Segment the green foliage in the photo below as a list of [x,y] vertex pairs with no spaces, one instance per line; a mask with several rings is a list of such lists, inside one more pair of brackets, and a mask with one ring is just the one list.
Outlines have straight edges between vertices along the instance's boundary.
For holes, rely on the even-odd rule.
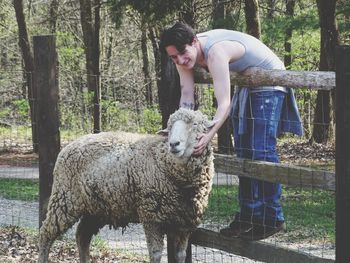
[[183,7],[187,0],[170,1],[172,0],[142,0],[144,1],[136,0],[110,0],[108,2],[111,12],[111,16],[118,29],[121,25],[123,20],[122,21],[123,16],[127,13],[130,8],[140,13],[143,17],[147,18],[147,21],[152,24],[159,22],[161,20],[165,19],[168,15],[173,14],[178,11]]
[[116,130],[131,131],[133,130],[133,126],[131,113],[129,110],[125,109],[122,108],[122,104],[120,102],[116,101],[105,100],[101,100],[101,109],[103,118],[102,119],[102,126],[103,130]]
[[262,23],[262,41],[273,50],[282,58],[284,55],[285,50],[284,49],[285,35],[287,28],[293,28],[292,47],[292,53],[293,63],[291,68],[294,70],[318,70],[319,52],[320,41],[319,24],[317,10],[312,9],[312,10],[305,11],[305,10],[298,15],[294,16],[293,19],[283,16],[277,16],[272,19],[264,19]]
[[213,118],[216,110],[213,104],[214,102],[214,89],[213,85],[208,85],[208,87],[202,88],[202,92],[199,104],[199,110],[200,110],[210,118]]
[[66,70],[75,71],[75,70],[80,71],[82,66],[83,66],[82,62],[84,58],[84,50],[79,44],[75,35],[71,32],[57,32],[56,34],[58,54],[59,58],[60,64],[64,65]]
[[211,22],[211,26],[208,27],[215,29],[216,28],[220,28],[232,30],[237,30],[236,25],[237,27],[237,21],[239,18],[239,14],[228,14],[223,18],[217,19]]
[[19,99],[9,102],[8,106],[1,108],[0,109],[0,119],[5,120],[5,122],[9,122],[11,123],[13,121],[19,124],[26,124],[30,122],[30,114],[29,104],[27,100],[25,99]]
[[20,99],[15,101],[14,100],[15,109],[20,118],[28,118],[29,114],[29,105],[28,100],[24,99]]
[[39,196],[39,183],[37,180],[19,179],[0,178],[0,197],[8,199],[13,199],[27,201],[31,200],[32,201],[37,201]]
[[336,14],[337,20],[340,36],[340,40],[341,44],[349,44],[350,42],[350,1],[348,0],[339,0],[337,1],[336,10]]
[[317,71],[319,67],[320,45],[320,34],[317,30],[312,31],[308,31],[297,31],[293,33],[292,50],[293,48],[292,55],[293,58],[292,67],[293,70],[298,70],[303,71],[301,70]]
[[11,110],[11,109],[7,107],[8,108],[2,108],[0,111],[0,119],[8,119],[9,114],[10,116]]
[[158,108],[145,108],[142,113],[140,127],[139,126],[138,132],[152,134],[154,134],[162,128],[162,117],[160,113]]

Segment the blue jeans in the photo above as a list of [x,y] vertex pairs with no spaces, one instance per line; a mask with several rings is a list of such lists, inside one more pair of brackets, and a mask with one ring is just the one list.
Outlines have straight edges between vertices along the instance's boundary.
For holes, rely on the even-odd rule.
[[[235,149],[237,157],[255,160],[260,160],[277,163],[279,162],[276,146],[277,144],[277,133],[283,102],[286,94],[281,91],[262,91],[249,94],[249,103],[245,106],[249,107],[247,110],[247,132],[240,135],[238,133],[238,120],[237,116],[233,116],[233,126]],[[245,221],[261,222],[262,224],[274,225],[276,221],[284,221],[283,211],[280,204],[281,190],[281,184],[266,182],[261,180],[239,177],[239,197],[240,211],[238,214],[240,220]]]

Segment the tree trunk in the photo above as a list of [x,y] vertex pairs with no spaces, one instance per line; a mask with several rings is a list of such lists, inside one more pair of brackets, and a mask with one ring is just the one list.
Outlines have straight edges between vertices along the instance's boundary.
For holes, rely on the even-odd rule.
[[192,27],[195,28],[195,15],[196,13],[195,0],[185,0],[185,5],[186,9],[181,11],[179,15],[183,21]]
[[51,33],[55,33],[56,31],[57,17],[58,13],[59,1],[57,0],[51,0],[50,6],[49,9],[50,16],[49,19],[49,25],[50,31]]
[[214,30],[216,28],[224,28],[225,24],[225,6],[222,0],[212,0],[213,10],[212,14],[213,26]]
[[26,73],[27,90],[30,112],[31,121],[32,135],[33,150],[36,154],[38,151],[38,142],[36,114],[36,110],[34,105],[35,101],[33,101],[37,98],[36,94],[36,90],[33,84],[34,60],[28,36],[27,28],[26,24],[25,17],[23,10],[23,4],[22,0],[13,0],[13,3],[15,10],[18,27],[19,40],[19,44],[21,51],[24,63],[25,75]]
[[293,29],[291,23],[292,19],[294,15],[295,0],[286,0],[286,14],[288,18],[289,22],[285,33],[285,39],[284,46],[285,48],[284,63],[287,69],[290,69],[292,61],[292,44],[291,44]]
[[246,24],[247,30],[246,28],[247,33],[259,39],[260,39],[261,33],[261,29],[259,15],[259,11],[258,0],[245,0],[245,6],[244,11],[245,9]]
[[268,8],[267,17],[269,19],[273,19],[275,14],[275,10],[276,0],[267,0],[267,4]]
[[167,125],[167,122],[170,115],[171,114],[178,109],[181,95],[179,75],[178,74],[175,66],[168,56],[161,54],[161,84],[158,90],[159,103],[162,116],[162,126],[164,129]]
[[[149,34],[149,38],[151,42],[152,46],[153,53],[155,66],[156,82],[158,93],[161,89],[161,58],[159,50],[158,42],[157,31],[155,28],[151,27],[149,27],[148,30]],[[160,102],[160,98],[158,98],[159,100]]]
[[[233,145],[231,136],[232,132],[232,124],[229,117],[227,119],[218,131],[217,133],[218,147],[218,152],[224,154],[232,154],[233,152]],[[221,0],[214,0],[212,1],[213,5],[213,11],[212,15],[213,25],[215,29],[215,27],[220,28],[224,25],[225,17],[225,7]],[[235,88],[231,88],[231,96],[233,95],[234,89]],[[214,97],[214,105],[217,105],[216,99]]]
[[[335,48],[339,41],[339,35],[336,22],[335,14],[336,0],[317,0],[317,4],[320,21],[321,38],[320,71],[327,71],[325,70],[334,71],[335,69]],[[314,126],[311,141],[314,141],[318,143],[326,143],[330,138],[329,131],[331,120],[331,112],[330,101],[331,95],[329,91],[325,91],[318,91],[316,105],[314,120]]]
[[148,107],[151,107],[153,104],[152,83],[149,66],[148,50],[147,45],[147,25],[144,19],[143,19],[141,27],[141,46],[143,65],[142,70],[144,74],[144,78],[145,96],[146,103]]
[[93,93],[93,115],[94,123],[93,132],[97,133],[101,131],[101,127],[100,92],[100,81],[99,58],[99,41],[100,19],[100,5],[99,0],[93,0],[93,7],[91,1],[92,0],[80,0],[80,11],[81,25],[82,27],[86,61],[87,79],[88,91]]

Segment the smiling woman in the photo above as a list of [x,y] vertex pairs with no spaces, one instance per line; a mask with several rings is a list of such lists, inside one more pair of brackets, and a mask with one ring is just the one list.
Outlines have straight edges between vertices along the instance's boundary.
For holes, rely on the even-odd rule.
[[[277,151],[277,136],[282,132],[290,132],[301,135],[302,131],[301,121],[292,90],[281,86],[266,86],[250,89],[246,87],[238,89],[234,96],[231,104],[230,86],[231,88],[230,72],[241,72],[251,67],[256,67],[264,69],[284,69],[283,62],[264,44],[260,40],[241,32],[222,29],[217,29],[195,34],[192,28],[180,21],[171,27],[164,30],[161,39],[161,51],[169,56],[175,64],[180,77],[181,90],[180,107],[193,109],[194,103],[194,66],[198,65],[206,69],[212,76],[214,87],[214,92],[217,102],[217,108],[214,118],[215,123],[209,131],[198,136],[198,142],[194,149],[194,154],[200,154],[210,142],[226,120],[230,112],[232,117],[235,149],[238,157],[279,163]],[[241,177],[240,182],[239,200],[240,204],[240,211],[236,213],[235,220],[226,228],[222,229],[221,234],[232,237],[240,237],[251,240],[257,240],[265,238],[283,229],[284,225],[284,216],[280,202],[281,190],[281,185],[277,183],[272,183]]]

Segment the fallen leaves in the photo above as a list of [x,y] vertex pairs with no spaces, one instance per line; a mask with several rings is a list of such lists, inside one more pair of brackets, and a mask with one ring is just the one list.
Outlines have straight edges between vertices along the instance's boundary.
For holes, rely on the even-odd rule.
[[[38,258],[38,249],[37,244],[38,242],[37,235],[21,228],[16,226],[0,227],[0,263],[36,263]],[[79,258],[75,243],[71,240],[57,240],[54,244],[50,252],[50,263],[79,263]],[[139,262],[146,262],[142,255],[124,254],[106,248],[92,249],[91,263],[100,263]]]
[[278,152],[282,163],[291,163],[295,165],[299,165],[324,166],[328,166],[328,169],[334,169],[335,159],[335,146],[333,143],[325,144],[311,143],[308,141],[290,141],[282,141],[278,146]]

